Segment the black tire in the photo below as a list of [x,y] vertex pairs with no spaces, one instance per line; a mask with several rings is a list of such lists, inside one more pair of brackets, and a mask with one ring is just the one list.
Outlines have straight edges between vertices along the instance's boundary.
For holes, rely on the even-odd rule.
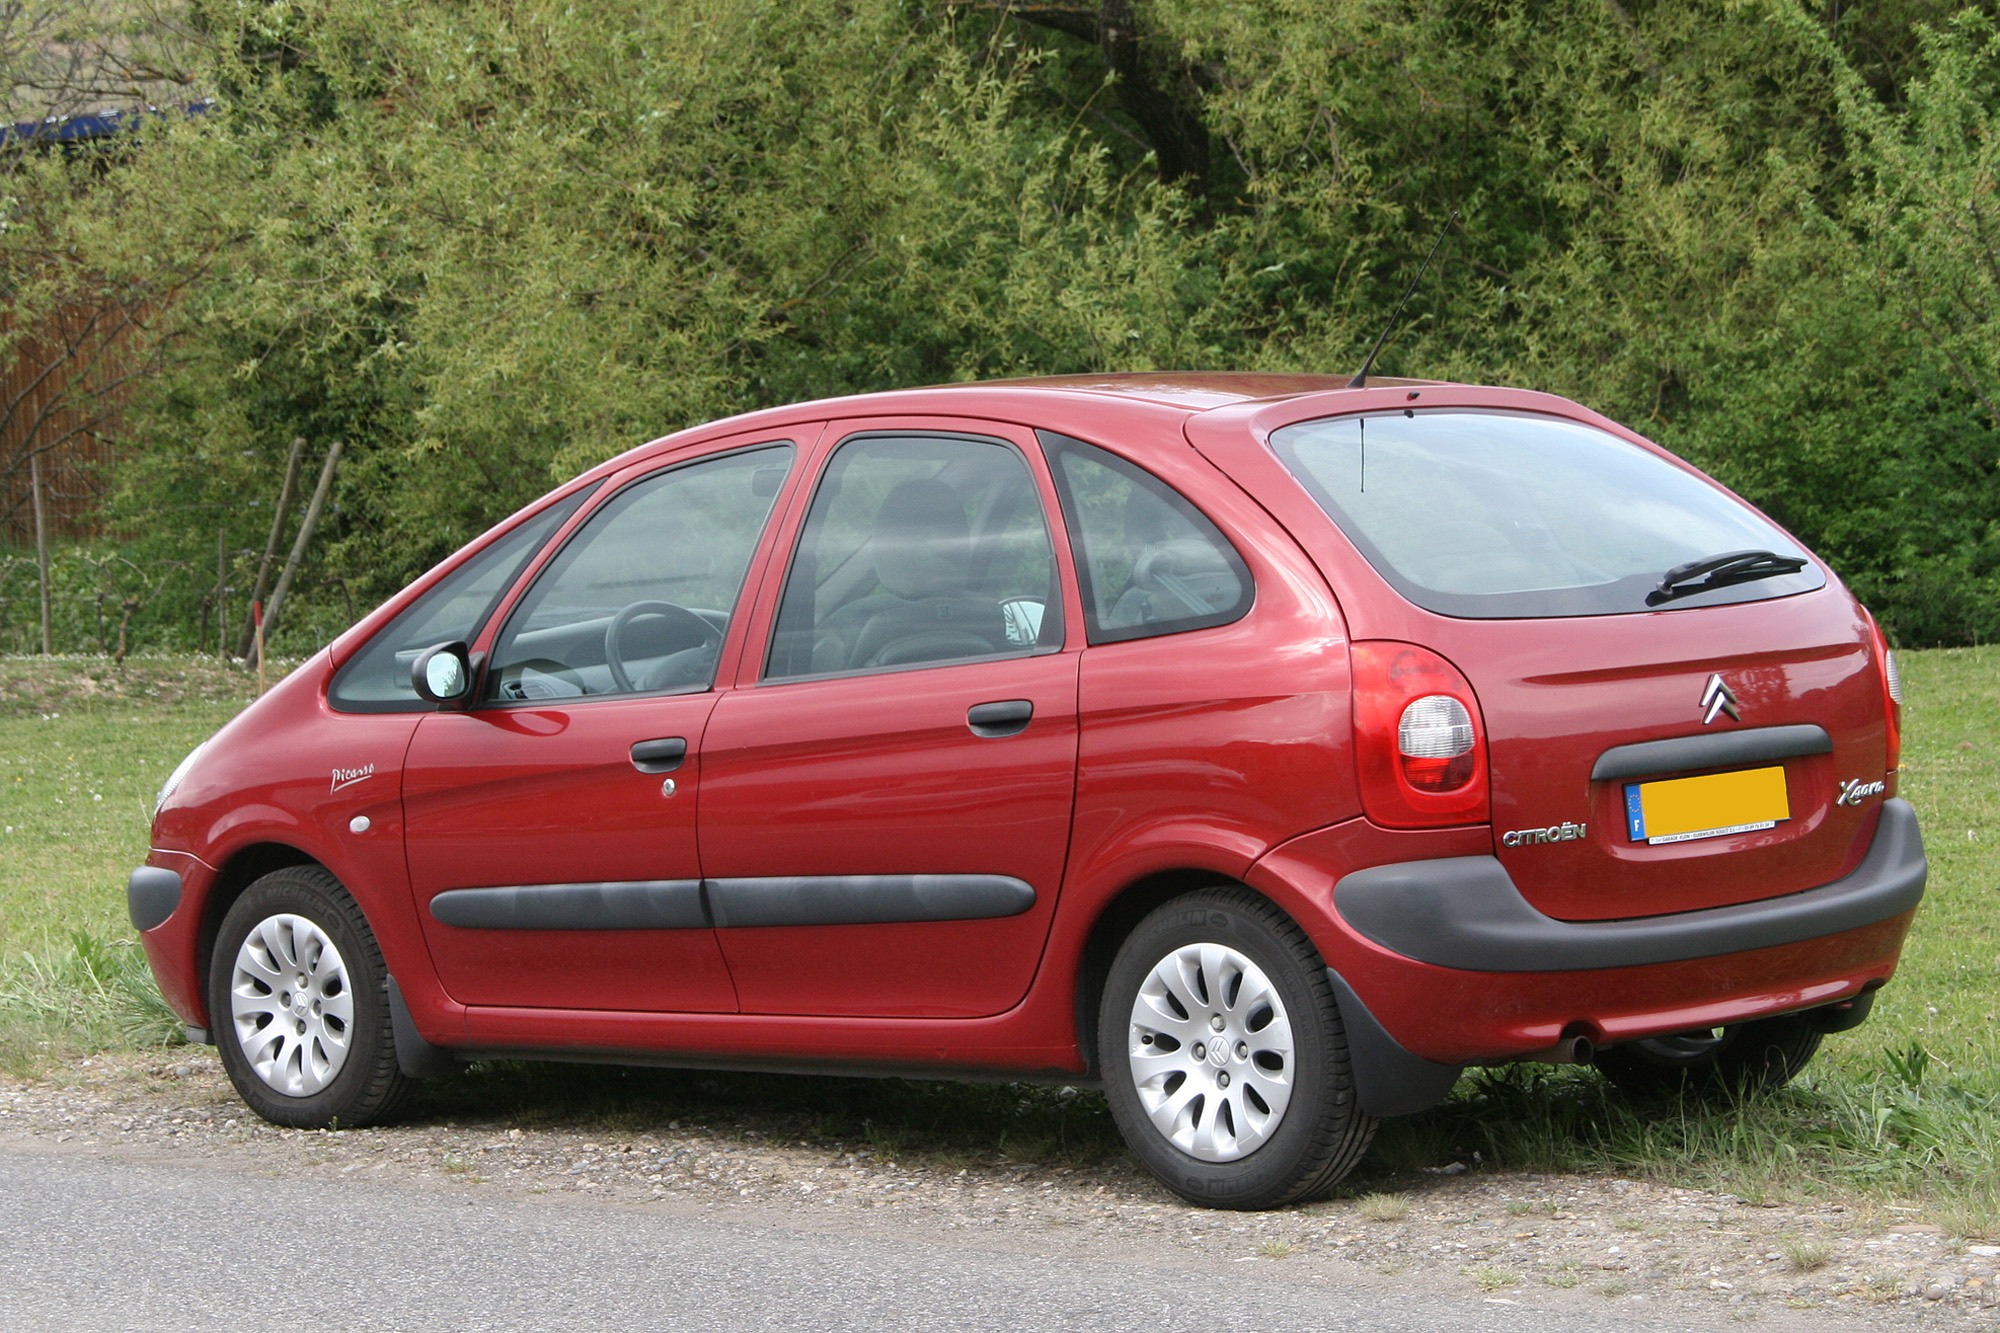
[[1607,1078],[1628,1091],[1656,1095],[1734,1096],[1779,1088],[1801,1073],[1818,1049],[1824,1034],[1815,1014],[1799,1013],[1715,1029],[1697,1029],[1662,1038],[1634,1041],[1599,1051],[1594,1063]]
[[[253,883],[226,913],[210,958],[208,985],[211,1027],[227,1074],[241,1097],[257,1115],[274,1124],[298,1128],[359,1127],[386,1119],[406,1096],[412,1083],[398,1068],[388,996],[388,975],[378,946],[360,907],[330,872],[313,864],[277,869]],[[289,971],[309,981],[304,989],[279,989],[293,984],[281,977],[266,985],[262,976],[288,956],[299,961]],[[259,941],[244,950],[254,930]],[[250,1011],[236,1014],[239,1001]]]
[[[1221,887],[1191,893],[1166,903],[1141,921],[1123,942],[1106,976],[1098,1023],[1099,1064],[1113,1116],[1132,1151],[1169,1189],[1196,1205],[1239,1210],[1269,1209],[1324,1195],[1355,1166],[1373,1139],[1376,1121],[1357,1106],[1346,1036],[1322,958],[1304,932],[1276,906],[1245,888]],[[1203,945],[1224,949],[1224,969],[1236,968],[1231,955],[1256,966],[1283,1009],[1259,1030],[1254,1010],[1246,1010],[1239,1030],[1235,998],[1211,993],[1209,1023],[1221,1022],[1232,1041],[1221,1063],[1198,1052],[1213,1043],[1178,1040],[1134,1020],[1142,989],[1185,950]],[[1188,1092],[1180,1137],[1201,1134],[1201,1117],[1209,1114],[1211,1130],[1240,1144],[1256,1132],[1255,1145],[1218,1159],[1214,1142],[1178,1143],[1155,1119],[1144,1098],[1161,1108]],[[1274,1108],[1253,1090],[1281,1067],[1273,1049],[1237,1054],[1282,1023],[1290,1029],[1289,1100]],[[1192,1072],[1163,1071],[1135,1076],[1133,1062],[1156,1055],[1164,1061],[1182,1060]],[[1241,997],[1252,973],[1236,969],[1222,982]],[[1216,1085],[1201,1094],[1186,1083],[1207,1076]],[[1261,1131],[1231,1117],[1265,1115]],[[1205,968],[1190,989],[1209,987]],[[1200,1014],[1187,1014],[1184,1021],[1200,1025]],[[1189,1148],[1208,1150],[1206,1160]]]

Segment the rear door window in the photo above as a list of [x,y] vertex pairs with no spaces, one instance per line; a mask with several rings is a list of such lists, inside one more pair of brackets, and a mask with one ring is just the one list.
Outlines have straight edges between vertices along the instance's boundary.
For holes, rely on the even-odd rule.
[[[1535,414],[1441,409],[1326,418],[1285,427],[1271,435],[1272,449],[1380,574],[1409,600],[1431,611],[1462,618],[1528,618],[1633,613],[1656,609],[1646,601],[1669,569],[1729,552],[1758,551],[1805,559],[1807,553],[1765,518],[1712,484],[1645,449],[1590,426]],[[1808,559],[1800,571],[1710,589],[1665,603],[1670,610],[1786,596],[1824,586],[1824,574]]]
[[1018,449],[998,439],[922,432],[859,435],[841,444],[823,474],[790,567],[765,675],[775,679],[901,668],[1057,650],[1062,646],[1059,589],[1048,526],[1030,469]]

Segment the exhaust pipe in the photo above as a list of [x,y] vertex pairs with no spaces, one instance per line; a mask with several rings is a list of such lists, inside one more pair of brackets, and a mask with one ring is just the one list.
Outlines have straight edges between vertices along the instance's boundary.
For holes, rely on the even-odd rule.
[[1595,1045],[1589,1036],[1580,1033],[1565,1036],[1551,1047],[1521,1058],[1529,1061],[1559,1065],[1584,1065],[1592,1062],[1595,1051]]

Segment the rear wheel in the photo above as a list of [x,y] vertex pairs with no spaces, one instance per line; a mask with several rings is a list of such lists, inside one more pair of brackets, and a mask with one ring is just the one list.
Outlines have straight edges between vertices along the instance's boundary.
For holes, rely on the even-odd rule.
[[1175,1193],[1204,1206],[1238,1209],[1272,1208],[1325,1193],[1352,1168],[1371,1142],[1376,1122],[1356,1105],[1344,1031],[1322,960],[1304,932],[1274,905],[1245,889],[1217,888],[1177,897],[1141,921],[1120,949],[1106,978],[1098,1031],[1100,1063],[1113,1115],[1132,1150]]
[[1594,1059],[1599,1069],[1617,1085],[1634,1091],[1670,1094],[1684,1092],[1729,1094],[1781,1087],[1799,1074],[1817,1051],[1824,1034],[1815,1014],[1801,1013],[1714,1029],[1699,1029],[1626,1043],[1600,1051]]
[[356,1127],[385,1119],[407,1093],[410,1083],[397,1066],[383,958],[359,906],[331,874],[319,866],[283,867],[253,883],[225,915],[210,962],[209,1014],[225,1069],[243,1100],[262,1118],[290,1128]]

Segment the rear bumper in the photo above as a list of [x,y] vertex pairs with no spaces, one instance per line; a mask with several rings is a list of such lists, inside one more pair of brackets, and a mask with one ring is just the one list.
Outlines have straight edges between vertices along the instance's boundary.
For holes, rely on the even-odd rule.
[[1544,916],[1525,900],[1500,862],[1491,856],[1393,863],[1343,876],[1334,889],[1335,908],[1347,925],[1372,943],[1408,959],[1441,967],[1487,972],[1565,972],[1677,962],[1800,943],[1872,925],[1914,910],[1921,899],[1926,881],[1926,861],[1915,812],[1905,800],[1886,799],[1870,849],[1857,869],[1826,886],[1781,897],[1711,909],[1620,921],[1567,922]]
[[[1413,857],[1413,834],[1392,835],[1357,821],[1297,839],[1251,869],[1248,882],[1317,915],[1310,930],[1324,957],[1346,1024],[1362,1106],[1376,1114],[1407,1114],[1441,1101],[1462,1067],[1552,1056],[1560,1044],[1582,1036],[1598,1047],[1702,1027],[1717,1027],[1830,1005],[1828,1024],[1860,1016],[1851,1003],[1891,977],[1924,886],[1925,862],[1914,813],[1905,801],[1886,800],[1869,850],[1853,872],[1820,888],[1750,904],[1627,921],[1567,922],[1551,919],[1528,905],[1498,862],[1489,856]],[[1356,861],[1374,868],[1344,874]]]

